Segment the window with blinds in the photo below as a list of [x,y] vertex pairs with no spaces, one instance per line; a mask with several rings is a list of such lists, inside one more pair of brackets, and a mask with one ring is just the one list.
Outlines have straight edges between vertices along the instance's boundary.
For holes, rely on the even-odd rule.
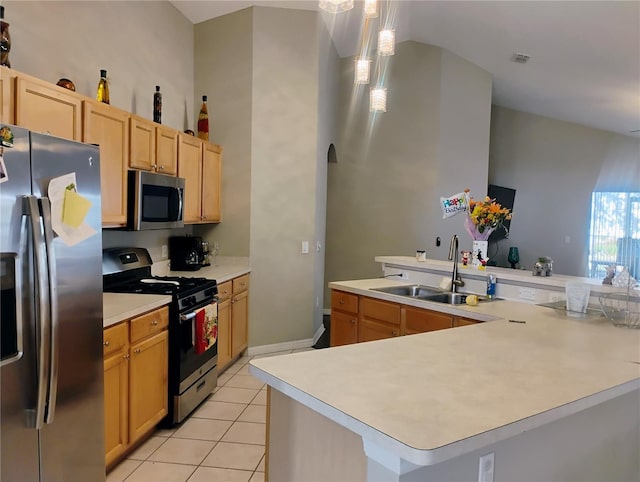
[[626,267],[632,276],[639,280],[640,276],[640,192],[593,192],[592,197],[590,232],[589,241],[589,277],[603,279],[606,274],[606,267],[612,265],[619,267]]

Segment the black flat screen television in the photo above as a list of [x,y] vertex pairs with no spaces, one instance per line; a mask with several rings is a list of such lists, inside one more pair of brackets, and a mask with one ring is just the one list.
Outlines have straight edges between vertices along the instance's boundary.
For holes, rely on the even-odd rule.
[[[513,209],[516,190],[510,188],[489,184],[488,189],[488,195],[491,199],[495,199],[503,208],[509,208],[513,213]],[[489,238],[490,241],[497,241],[508,237],[504,229],[498,229],[491,234]],[[510,221],[506,221],[504,224],[508,231],[510,228]]]

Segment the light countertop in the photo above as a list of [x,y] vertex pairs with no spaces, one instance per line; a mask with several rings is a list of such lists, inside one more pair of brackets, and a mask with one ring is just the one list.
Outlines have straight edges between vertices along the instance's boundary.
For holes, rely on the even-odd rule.
[[119,293],[103,293],[103,327],[106,328],[110,326],[121,322],[170,303],[172,299],[171,296],[165,295],[141,294]]
[[[415,306],[450,312],[472,318],[495,321],[468,326],[383,340],[250,361],[250,372],[278,390],[402,458],[418,465],[431,465],[505,439],[640,388],[640,330],[618,328],[601,318],[573,319],[552,309],[514,301],[501,300],[477,305],[455,307],[427,302]],[[413,300],[368,290],[375,287],[406,283],[376,279],[331,283],[331,287],[407,304]]]

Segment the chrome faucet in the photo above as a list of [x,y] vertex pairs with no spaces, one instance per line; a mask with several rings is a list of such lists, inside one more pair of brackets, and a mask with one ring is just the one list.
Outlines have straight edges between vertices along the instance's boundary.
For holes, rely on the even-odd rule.
[[453,235],[451,239],[449,252],[448,259],[453,261],[452,282],[452,292],[457,292],[457,287],[465,284],[460,277],[458,271],[458,262],[459,244],[459,240],[457,235]]

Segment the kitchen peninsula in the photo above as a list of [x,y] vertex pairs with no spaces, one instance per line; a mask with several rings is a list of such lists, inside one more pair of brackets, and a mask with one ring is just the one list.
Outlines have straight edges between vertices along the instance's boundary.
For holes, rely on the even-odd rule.
[[[411,299],[415,306],[458,314],[485,322],[463,327],[251,361],[250,372],[269,384],[269,431],[267,445],[269,480],[364,480],[407,481],[478,480],[479,457],[493,453],[493,462],[483,464],[490,480],[640,480],[640,330],[617,328],[603,318],[572,319],[552,309],[509,299],[475,305],[453,306]],[[381,278],[331,283],[330,288],[398,302],[400,297],[371,290],[383,286],[410,284]],[[560,283],[561,277],[546,280],[552,285]]]

